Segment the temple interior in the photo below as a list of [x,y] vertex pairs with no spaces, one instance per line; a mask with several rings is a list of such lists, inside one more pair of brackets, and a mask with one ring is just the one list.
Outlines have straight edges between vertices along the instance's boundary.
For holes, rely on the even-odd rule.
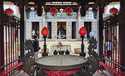
[[0,0],[0,76],[125,76],[125,36],[125,0]]

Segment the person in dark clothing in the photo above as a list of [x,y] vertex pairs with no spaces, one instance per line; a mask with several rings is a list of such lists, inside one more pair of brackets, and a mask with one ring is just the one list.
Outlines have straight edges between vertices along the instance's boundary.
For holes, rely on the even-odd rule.
[[36,52],[40,49],[39,45],[39,41],[38,41],[37,37],[34,37],[33,43],[32,43],[34,50],[34,52]]

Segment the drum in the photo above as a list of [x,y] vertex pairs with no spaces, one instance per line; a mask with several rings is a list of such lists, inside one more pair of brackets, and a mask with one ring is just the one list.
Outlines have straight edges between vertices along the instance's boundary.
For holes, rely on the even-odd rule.
[[66,55],[56,55],[54,56],[48,56],[40,58],[35,61],[43,70],[44,68],[44,70],[48,75],[49,76],[54,76],[58,75],[61,76],[65,76],[72,75],[74,73],[79,71],[81,66],[82,66],[83,63],[87,62],[87,58],[86,60],[85,58],[80,56]]

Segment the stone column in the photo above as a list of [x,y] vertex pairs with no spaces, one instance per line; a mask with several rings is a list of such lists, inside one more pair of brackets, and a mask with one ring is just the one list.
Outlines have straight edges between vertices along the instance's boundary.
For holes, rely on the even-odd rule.
[[[96,21],[95,19],[92,23],[92,30],[91,31],[95,33],[95,36],[94,36],[96,39],[98,43],[99,41],[99,34],[98,36],[99,32],[97,19]],[[99,44],[97,44],[97,48],[96,52],[99,53]]]
[[66,24],[66,39],[71,39],[72,37],[71,38],[72,31],[71,33],[72,28],[71,30],[72,26],[71,28],[72,22],[70,21],[69,20]]
[[58,22],[54,21],[52,23],[52,39],[57,39],[57,23]]
[[31,21],[26,21],[25,30],[25,38],[28,39],[32,39],[32,25]]
[[[42,21],[40,23],[40,29],[41,31],[43,27],[46,26],[47,26],[46,18],[46,14],[44,13],[46,13],[43,5],[42,8],[42,12],[43,10],[42,17]],[[40,36],[42,40],[43,38],[42,34],[41,36]]]
[[93,20],[92,24],[91,27],[92,25],[92,30],[90,31],[95,32],[95,36],[94,37],[98,40],[99,40],[98,33],[98,25],[96,20]]
[[80,5],[78,12],[78,18],[76,26],[76,38],[79,39],[80,39],[79,33],[79,29],[81,24],[81,15],[80,11],[82,10]]
[[47,22],[46,24],[45,17],[43,15],[42,19],[43,17],[42,21],[42,25],[45,26],[46,26]]
[[40,21],[39,26],[39,39],[42,39],[43,36],[41,35],[41,31],[43,27],[43,23],[44,22]]
[[83,25],[84,25],[84,20],[83,19],[81,20],[80,18],[79,24],[76,25],[76,32],[77,36],[76,34],[77,37],[75,38],[80,39],[81,38],[79,32],[80,27]]
[[43,24],[41,25],[46,26],[47,25],[45,17],[45,12],[44,7],[42,7],[43,9],[42,18],[42,22]]

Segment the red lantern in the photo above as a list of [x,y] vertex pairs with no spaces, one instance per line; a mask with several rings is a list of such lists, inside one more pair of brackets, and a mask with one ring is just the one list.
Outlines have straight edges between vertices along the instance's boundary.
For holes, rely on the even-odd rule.
[[56,15],[57,11],[58,10],[54,7],[50,8],[51,15],[54,16]]
[[9,8],[5,10],[4,13],[10,16],[13,15],[14,11],[10,8]]
[[45,37],[47,37],[48,33],[48,28],[47,27],[43,27],[42,32],[41,30],[41,34]]
[[87,31],[85,27],[81,27],[79,31],[80,36],[85,36],[86,33],[87,35]]
[[64,13],[65,11],[67,15],[71,15],[73,11],[71,7],[68,7],[64,9]]
[[118,9],[113,7],[113,8],[110,9],[110,13],[113,13],[111,14],[116,15],[118,13]]

